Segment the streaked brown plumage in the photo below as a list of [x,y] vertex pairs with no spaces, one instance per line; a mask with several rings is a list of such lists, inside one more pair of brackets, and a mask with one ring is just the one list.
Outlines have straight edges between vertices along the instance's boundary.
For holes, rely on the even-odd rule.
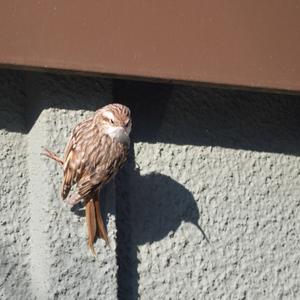
[[[100,189],[115,175],[125,162],[127,158],[130,143],[129,136],[131,129],[131,120],[130,111],[126,106],[119,104],[110,104],[96,111],[94,116],[80,123],[74,128],[65,150],[63,160],[52,152],[46,149],[43,154],[53,159],[63,166],[64,175],[61,192],[62,198],[67,201],[71,206],[84,199],[88,232],[88,244],[93,254],[95,255],[93,244],[97,234],[108,243],[107,233],[101,216],[99,194]],[[68,197],[69,192],[73,184],[77,184],[77,192]]]

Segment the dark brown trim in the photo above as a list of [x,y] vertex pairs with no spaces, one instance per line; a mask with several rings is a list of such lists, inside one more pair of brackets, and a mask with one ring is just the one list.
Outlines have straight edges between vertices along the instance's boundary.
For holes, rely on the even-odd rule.
[[300,92],[300,4],[298,0],[274,1],[263,0],[259,1],[201,1],[197,0],[183,1],[178,0],[166,1],[101,1],[97,0],[83,1],[48,1],[29,0],[25,1],[3,1],[0,5],[0,66],[44,70],[62,70],[122,78],[138,78],[198,84],[261,89],[275,91]]

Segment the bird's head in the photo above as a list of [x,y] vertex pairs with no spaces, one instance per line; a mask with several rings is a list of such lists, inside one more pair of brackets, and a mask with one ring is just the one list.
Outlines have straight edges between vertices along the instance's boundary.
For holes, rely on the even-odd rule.
[[101,127],[104,133],[108,135],[112,138],[120,142],[125,143],[129,143],[129,136],[131,129],[132,125],[131,116],[129,108],[121,104],[114,103],[105,106],[100,109],[96,112],[95,118],[98,126],[102,126]]

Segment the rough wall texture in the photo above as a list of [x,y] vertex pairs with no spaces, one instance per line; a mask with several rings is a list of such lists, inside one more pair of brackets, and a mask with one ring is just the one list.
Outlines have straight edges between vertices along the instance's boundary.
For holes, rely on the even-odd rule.
[[[102,80],[93,78],[8,71],[0,71],[0,133],[1,194],[0,247],[0,298],[7,299],[177,299],[300,299],[300,173],[300,101],[299,97],[135,82]],[[133,138],[134,142],[128,163],[114,182],[104,191],[105,209],[112,248],[106,248],[101,240],[96,245],[98,256],[96,260],[88,252],[82,207],[69,210],[59,199],[61,172],[58,165],[39,156],[41,145],[62,153],[67,137],[75,123],[84,118],[97,108],[111,101],[113,97],[130,106],[134,119]]]
[[96,247],[98,254],[97,259],[92,257],[86,245],[86,230],[82,211],[79,206],[72,212],[60,199],[59,191],[62,173],[58,165],[40,156],[43,145],[61,154],[73,126],[97,108],[111,101],[111,82],[102,80],[29,73],[9,72],[2,72],[0,82],[1,124],[1,171],[4,176],[1,181],[1,299],[97,299],[101,298],[112,299],[116,298],[117,292],[115,242],[116,231],[115,222],[115,204],[114,194],[110,193],[108,224],[112,250],[104,246],[104,242],[98,240]]
[[[120,265],[122,272],[119,277],[119,288],[124,298],[159,299],[299,299],[300,265],[300,170],[299,152],[300,148],[300,98],[296,97],[176,86],[172,88],[163,85],[125,82],[118,82],[115,87],[115,94],[131,105],[136,120],[133,134],[135,141],[132,159],[119,179],[117,187],[121,201],[117,201],[117,212],[123,217],[118,222],[118,231],[130,232],[118,238],[119,252],[127,252],[126,265]],[[209,244],[204,235],[210,240]]]
[[[26,146],[26,136],[23,134],[26,130],[24,107],[25,98],[22,89],[22,79],[18,76],[12,73],[1,74],[0,87],[0,164],[1,168],[0,183],[0,246],[0,298],[5,299],[13,298],[16,294],[19,299],[22,295],[30,299],[32,294],[30,288],[30,239],[29,228],[30,216],[29,205],[27,197],[27,188],[29,179],[26,158],[27,151]],[[3,128],[9,128],[7,131]]]

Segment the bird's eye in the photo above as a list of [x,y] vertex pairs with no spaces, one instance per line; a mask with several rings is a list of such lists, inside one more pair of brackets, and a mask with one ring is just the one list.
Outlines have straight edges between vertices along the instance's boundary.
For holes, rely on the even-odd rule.
[[110,123],[113,124],[114,124],[114,120],[112,119],[110,119]]

